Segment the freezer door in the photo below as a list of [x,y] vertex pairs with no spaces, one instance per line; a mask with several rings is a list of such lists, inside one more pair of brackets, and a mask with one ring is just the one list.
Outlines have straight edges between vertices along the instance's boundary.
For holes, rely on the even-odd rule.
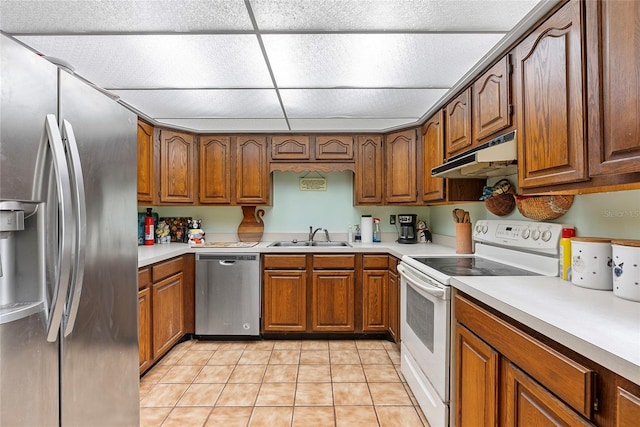
[[[45,285],[43,233],[44,212],[40,211],[37,215],[26,217],[24,230],[15,233],[13,246],[15,251],[14,283],[8,283],[15,287],[10,300],[0,307],[0,426],[59,426],[58,373],[58,341],[51,343],[46,340],[47,316],[47,305],[44,301],[48,293]],[[31,200],[36,172],[36,160],[46,115],[57,113],[57,69],[51,64],[7,37],[0,34],[0,199]]]
[[83,285],[81,292],[70,291],[77,302],[76,308],[67,307],[68,315],[77,309],[73,328],[65,327],[66,335],[61,341],[61,420],[63,426],[137,426],[139,422],[139,392],[137,308],[137,195],[136,187],[137,155],[137,117],[108,97],[85,84],[66,72],[59,71],[60,98],[59,125],[66,121],[64,133],[68,138],[71,127],[76,140],[86,196],[86,212]]

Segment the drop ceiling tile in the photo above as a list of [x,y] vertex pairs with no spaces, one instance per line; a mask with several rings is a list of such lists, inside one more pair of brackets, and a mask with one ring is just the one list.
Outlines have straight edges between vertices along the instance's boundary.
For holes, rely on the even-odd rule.
[[104,88],[181,88],[224,87],[272,87],[272,82],[256,37],[252,35],[104,35],[74,36],[21,36],[17,38],[45,55],[64,59],[74,66],[77,74]]
[[236,90],[115,90],[111,92],[121,97],[122,101],[153,118],[283,118],[283,113],[274,89],[238,89]]
[[446,89],[282,89],[280,93],[288,118],[333,118],[337,117],[352,118],[375,118],[412,117],[416,120],[439,99],[446,93]]
[[200,133],[217,132],[284,132],[288,131],[287,122],[283,119],[235,119],[231,118],[215,119],[210,118],[172,119],[169,118],[165,119],[155,120],[159,123],[186,129],[190,129]]
[[284,31],[288,30],[307,31],[329,30],[338,31],[465,31],[508,31],[519,21],[537,4],[539,0],[360,0],[317,0],[311,1],[289,0],[250,0],[259,30]]
[[502,38],[502,34],[477,34],[472,36],[456,34],[294,34],[290,35],[263,35],[265,46],[278,86],[284,88],[313,87],[451,87]]
[[416,124],[414,118],[394,118],[390,119],[356,118],[328,118],[324,119],[289,119],[292,132],[325,132],[329,131],[336,132],[379,132],[405,126],[410,126]]
[[190,0],[186,2],[171,0],[103,0],[99,1],[39,0],[17,1],[0,1],[0,27],[3,31],[11,33],[75,33],[98,32],[177,32],[200,31],[253,30],[248,13],[242,0]]

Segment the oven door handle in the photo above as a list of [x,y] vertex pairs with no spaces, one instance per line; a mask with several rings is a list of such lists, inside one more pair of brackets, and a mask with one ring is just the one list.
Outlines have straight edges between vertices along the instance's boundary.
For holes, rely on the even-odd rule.
[[431,295],[436,297],[441,298],[445,295],[445,290],[429,284],[433,281],[431,279],[425,276],[416,274],[411,270],[401,264],[397,264],[397,269],[400,273],[402,277],[406,280],[411,283],[412,286],[425,292]]

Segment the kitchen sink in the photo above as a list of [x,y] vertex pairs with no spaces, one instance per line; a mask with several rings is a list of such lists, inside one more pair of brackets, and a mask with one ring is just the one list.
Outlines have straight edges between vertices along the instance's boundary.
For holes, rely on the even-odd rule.
[[334,242],[320,241],[316,241],[312,242],[308,241],[276,241],[278,242],[271,243],[268,247],[305,247],[309,246],[324,247],[351,247],[350,243],[339,241]]
[[334,242],[320,241],[316,241],[318,242],[313,242],[312,241],[311,246],[324,247],[351,247],[351,244],[350,244],[346,242],[338,241]]
[[278,241],[269,245],[269,247],[301,247],[310,246],[312,242],[306,241]]

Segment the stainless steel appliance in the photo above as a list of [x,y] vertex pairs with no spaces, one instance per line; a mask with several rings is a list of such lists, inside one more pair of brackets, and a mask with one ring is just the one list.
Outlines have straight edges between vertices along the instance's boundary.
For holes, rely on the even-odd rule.
[[136,212],[136,116],[106,96],[7,37],[0,34],[1,128],[0,133],[0,318],[0,426],[139,426],[139,403],[137,331],[137,261],[136,224],[132,212]]
[[400,225],[400,230],[398,239],[398,243],[410,244],[417,243],[417,235],[416,231],[417,215],[415,214],[399,214],[398,217],[398,221]]
[[503,276],[558,275],[559,253],[558,247],[562,225],[557,224],[521,221],[493,220],[479,220],[472,231],[477,250],[475,255],[443,256],[422,257],[418,256],[404,256],[398,267],[401,277],[401,370],[426,417],[432,427],[449,426],[450,411],[451,323],[451,297],[450,278],[456,276]]
[[260,270],[259,255],[255,253],[244,253],[214,254],[204,253],[196,255],[196,335],[258,336],[260,332]]

